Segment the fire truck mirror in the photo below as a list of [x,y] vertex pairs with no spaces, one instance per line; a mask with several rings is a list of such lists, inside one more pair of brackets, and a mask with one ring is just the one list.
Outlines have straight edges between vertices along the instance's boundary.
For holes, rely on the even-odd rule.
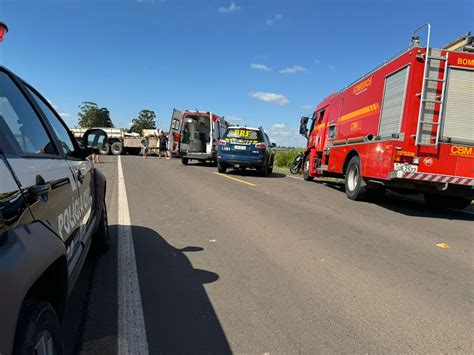
[[304,136],[306,137],[307,135],[307,131],[308,131],[307,127],[305,123],[301,123],[300,126],[299,133]]
[[303,126],[304,123],[305,127],[308,122],[309,118],[305,116],[302,116],[300,122]]

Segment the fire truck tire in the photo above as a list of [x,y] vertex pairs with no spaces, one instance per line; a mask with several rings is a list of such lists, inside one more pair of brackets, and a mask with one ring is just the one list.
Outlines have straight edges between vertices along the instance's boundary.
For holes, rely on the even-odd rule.
[[108,143],[106,143],[100,147],[99,150],[99,154],[102,155],[108,155],[110,152],[110,144]]
[[354,156],[350,161],[347,167],[345,175],[345,191],[348,198],[354,200],[361,200],[367,198],[367,190],[364,180],[361,175],[360,160],[358,156]]
[[218,172],[224,174],[226,172],[227,168],[226,166],[218,162],[217,169],[218,167]]
[[310,164],[309,157],[307,157],[304,162],[303,165],[303,179],[306,181],[313,181],[314,179],[314,177],[310,176],[309,173],[309,168]]
[[428,206],[434,209],[446,209],[450,208],[462,210],[470,206],[473,200],[461,197],[445,196],[427,193],[424,193],[424,199]]
[[189,161],[189,159],[187,158],[182,158],[181,161],[183,165],[187,165]]
[[111,151],[113,155],[121,155],[123,151],[123,147],[121,143],[119,142],[114,142],[111,146]]

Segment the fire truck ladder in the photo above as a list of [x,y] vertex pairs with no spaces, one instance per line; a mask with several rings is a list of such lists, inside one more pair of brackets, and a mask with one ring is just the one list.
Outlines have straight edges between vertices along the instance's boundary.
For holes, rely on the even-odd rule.
[[[420,104],[415,144],[421,146],[437,146],[439,142],[439,138],[440,134],[442,113],[445,100],[445,92],[448,63],[448,55],[442,56],[441,50],[430,48],[430,32],[431,28],[430,24],[425,24],[416,30],[414,34],[425,26],[428,28],[428,34],[425,54],[419,57],[425,60],[425,64],[423,77],[422,90],[419,96],[421,101]],[[437,115],[437,120],[434,119]],[[441,82],[441,88],[439,88]]]

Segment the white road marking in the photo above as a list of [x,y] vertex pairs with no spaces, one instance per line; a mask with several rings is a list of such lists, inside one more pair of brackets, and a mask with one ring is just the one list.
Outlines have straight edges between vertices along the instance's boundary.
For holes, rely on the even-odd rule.
[[286,175],[286,177],[297,179],[301,180],[305,180],[302,178],[289,175]]
[[118,261],[118,354],[149,354],[140,290],[134,249],[127,196],[121,161],[121,157],[118,155]]

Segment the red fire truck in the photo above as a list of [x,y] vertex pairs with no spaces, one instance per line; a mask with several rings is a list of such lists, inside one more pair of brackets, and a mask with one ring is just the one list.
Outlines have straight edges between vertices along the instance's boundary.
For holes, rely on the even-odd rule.
[[[346,195],[353,200],[381,197],[386,188],[403,193],[411,192],[423,193],[427,203],[435,207],[460,209],[468,207],[474,197],[474,44],[470,33],[440,49],[430,48],[430,24],[425,24],[415,31],[409,48],[337,93],[332,94],[320,103],[313,114],[309,132],[307,127],[308,117],[301,117],[300,133],[308,138],[303,172],[305,180],[311,180],[315,177],[345,177]],[[426,45],[421,46],[419,33],[424,29],[427,33]]]

